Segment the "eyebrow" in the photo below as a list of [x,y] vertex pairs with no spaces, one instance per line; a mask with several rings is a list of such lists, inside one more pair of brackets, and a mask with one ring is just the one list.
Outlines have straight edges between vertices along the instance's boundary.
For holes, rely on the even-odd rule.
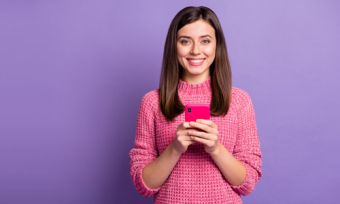
[[[199,37],[201,38],[205,38],[206,37],[213,38],[208,34],[207,35],[203,35]],[[178,36],[178,40],[180,38],[187,38],[191,39],[191,37],[187,36]]]

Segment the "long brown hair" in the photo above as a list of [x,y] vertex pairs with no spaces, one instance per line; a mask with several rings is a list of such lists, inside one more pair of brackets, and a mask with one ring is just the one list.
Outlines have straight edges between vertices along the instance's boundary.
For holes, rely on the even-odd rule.
[[215,13],[210,9],[201,5],[200,7],[187,7],[178,12],[171,23],[168,31],[164,48],[162,67],[159,92],[160,92],[160,103],[161,111],[168,120],[172,120],[184,111],[184,105],[180,102],[178,94],[178,85],[180,77],[183,75],[183,69],[178,61],[176,45],[177,41],[177,32],[185,25],[201,19],[209,23],[214,28],[216,37],[216,51],[215,58],[210,67],[210,80],[212,92],[212,98],[210,106],[211,114],[215,116],[226,115],[229,109],[230,103],[232,84],[231,69],[228,57],[225,39],[221,25]]

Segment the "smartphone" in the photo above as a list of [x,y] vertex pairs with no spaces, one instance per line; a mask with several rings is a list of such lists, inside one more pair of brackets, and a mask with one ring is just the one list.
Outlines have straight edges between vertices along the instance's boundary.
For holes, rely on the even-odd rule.
[[210,120],[210,106],[208,105],[190,104],[186,104],[188,105],[185,105],[185,120],[186,122],[195,121],[198,119],[203,119]]

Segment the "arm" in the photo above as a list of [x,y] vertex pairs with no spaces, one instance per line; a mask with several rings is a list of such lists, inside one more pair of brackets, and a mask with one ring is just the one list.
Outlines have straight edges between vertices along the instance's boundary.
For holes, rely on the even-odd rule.
[[181,154],[176,150],[175,149],[171,143],[162,153],[158,158],[146,166],[143,170],[143,181],[144,179],[146,185],[150,188],[156,189],[162,186],[162,185],[166,180],[171,173],[172,171],[179,159]]
[[210,152],[210,155],[220,170],[222,174],[228,182],[232,185],[236,186],[240,185],[244,182],[246,175],[246,170],[242,163],[235,158],[222,144],[218,143],[216,149],[212,152]]
[[236,144],[234,149],[232,153],[236,159],[242,163],[246,170],[246,175],[245,179],[243,183],[239,185],[234,185],[232,186],[235,191],[243,195],[247,195],[254,190],[256,184],[262,175],[262,171],[261,169],[262,163],[260,145],[256,124],[255,113],[253,105],[251,99],[247,93],[243,91],[240,91],[239,101],[240,107],[238,114],[238,132]]
[[151,93],[147,93],[142,99],[140,104],[139,111],[137,119],[135,142],[134,147],[130,150],[129,154],[130,158],[130,172],[132,179],[137,191],[144,196],[151,196],[156,193],[160,189],[154,188],[149,188],[145,183],[143,179],[142,174],[144,167],[150,163],[157,158],[158,154],[155,141],[155,132],[154,125],[155,115],[153,106],[153,101],[155,96]]
[[189,131],[189,135],[191,135],[192,139],[205,145],[205,151],[209,153],[225,178],[230,184],[233,189],[240,194],[245,195],[249,194],[254,188],[261,175],[261,155],[259,141],[257,133],[255,118],[255,113],[249,96],[245,92],[241,91],[238,99],[236,99],[240,107],[238,114],[238,128],[237,139],[234,150],[231,154],[223,145],[218,142],[218,130],[217,126],[213,121],[207,120],[198,120],[195,122],[190,122],[190,126],[203,130],[204,131]]
[[193,142],[187,133],[190,128],[188,123],[184,122],[178,126],[176,133],[176,137],[173,141],[161,154],[158,158],[146,166],[143,171],[143,180],[145,181],[146,185],[152,188],[159,188],[166,180],[171,173],[176,164],[180,158],[181,154],[185,152],[190,144],[194,143]]
[[182,153],[186,151],[188,146],[194,142],[189,137],[186,133],[189,126],[186,122],[179,125],[176,133],[176,137],[172,143],[158,156],[155,138],[155,131],[154,127],[155,115],[155,107],[157,104],[155,98],[150,97],[150,95],[146,95],[142,100],[138,117],[135,145],[130,152],[131,164],[131,168],[130,172],[134,183],[138,192],[145,196],[150,196],[158,192],[159,189],[171,173]]
[[199,131],[195,130],[189,131],[190,136],[191,134],[192,139],[205,145],[205,151],[210,155],[222,174],[228,182],[232,185],[240,185],[245,180],[246,171],[244,167],[241,162],[236,159],[223,145],[218,142],[218,130],[217,126],[213,121],[209,120],[200,120],[200,119],[195,122],[190,122],[190,126],[197,128],[204,131]]

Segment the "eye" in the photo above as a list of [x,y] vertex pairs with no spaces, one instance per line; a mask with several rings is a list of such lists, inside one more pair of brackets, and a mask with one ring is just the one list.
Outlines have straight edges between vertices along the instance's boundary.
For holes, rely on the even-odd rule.
[[189,45],[190,43],[190,41],[186,39],[180,39],[179,42],[180,44],[186,46],[184,45]]
[[203,41],[202,39],[202,44],[209,44],[211,41],[208,39],[204,39]]

